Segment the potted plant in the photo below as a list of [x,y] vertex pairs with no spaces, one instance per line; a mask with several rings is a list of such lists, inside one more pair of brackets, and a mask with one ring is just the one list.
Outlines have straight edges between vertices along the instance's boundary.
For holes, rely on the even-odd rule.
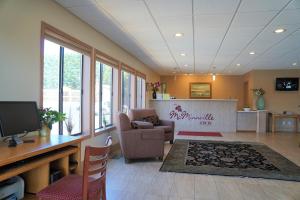
[[50,108],[41,108],[43,109],[39,109],[39,115],[42,126],[42,128],[40,131],[40,135],[43,136],[49,136],[53,125],[54,123],[64,121],[66,118],[64,113],[53,110]]
[[249,106],[247,105],[246,104],[243,108],[243,110],[247,112],[251,110]]
[[257,89],[253,89],[254,94],[257,96],[256,104],[256,108],[259,110],[264,110],[265,108],[265,102],[263,96],[265,94],[265,90],[261,89],[263,88],[259,88]]
[[152,98],[155,99],[156,99],[157,96],[156,95],[157,90],[158,91],[161,84],[159,83],[161,82],[153,82],[155,83],[151,83],[152,91]]

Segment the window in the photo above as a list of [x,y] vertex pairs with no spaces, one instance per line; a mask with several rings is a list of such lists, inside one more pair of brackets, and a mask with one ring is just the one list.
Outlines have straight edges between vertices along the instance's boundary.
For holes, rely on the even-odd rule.
[[136,81],[136,104],[137,108],[145,108],[145,79],[144,79],[141,77],[137,76]]
[[96,62],[95,79],[95,129],[99,129],[107,126],[111,126],[112,124],[113,102],[113,67],[109,66],[98,61]]
[[[73,125],[72,134],[76,134],[81,133],[82,95],[82,86],[83,54],[65,47],[64,47],[45,39],[44,42],[44,57],[43,100],[43,107],[50,107],[55,110],[66,113],[66,117],[71,121]],[[55,124],[52,129],[52,133],[63,134],[67,135],[68,134],[66,126],[64,122],[60,122],[59,124]]]
[[131,74],[129,72],[122,70],[121,81],[121,95],[122,93],[121,100],[121,111],[125,113],[129,113],[128,112],[131,107]]

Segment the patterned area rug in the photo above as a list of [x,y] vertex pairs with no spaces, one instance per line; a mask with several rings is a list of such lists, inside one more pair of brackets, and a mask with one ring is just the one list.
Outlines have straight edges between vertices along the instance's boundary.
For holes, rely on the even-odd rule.
[[213,141],[208,141],[176,140],[159,171],[171,172],[193,173],[232,176],[237,176],[258,178],[277,179],[281,180],[298,181],[300,182],[300,168],[295,164],[276,152],[269,148],[265,145],[258,143],[233,142]]

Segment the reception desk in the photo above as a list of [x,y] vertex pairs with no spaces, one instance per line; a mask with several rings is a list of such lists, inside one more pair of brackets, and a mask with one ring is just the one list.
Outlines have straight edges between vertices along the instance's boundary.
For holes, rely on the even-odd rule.
[[152,108],[154,108],[161,119],[166,119],[175,121],[175,131],[203,131],[226,132],[236,132],[236,123],[237,101],[236,99],[173,99],[175,100],[150,100],[149,105]]

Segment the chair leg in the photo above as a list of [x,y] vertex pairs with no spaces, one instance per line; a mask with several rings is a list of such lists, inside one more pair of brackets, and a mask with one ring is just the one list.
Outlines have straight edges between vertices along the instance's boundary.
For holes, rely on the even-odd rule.
[[169,144],[173,144],[173,140],[168,141],[171,143]]
[[159,156],[161,157],[158,157],[159,161],[163,161],[163,156]]

